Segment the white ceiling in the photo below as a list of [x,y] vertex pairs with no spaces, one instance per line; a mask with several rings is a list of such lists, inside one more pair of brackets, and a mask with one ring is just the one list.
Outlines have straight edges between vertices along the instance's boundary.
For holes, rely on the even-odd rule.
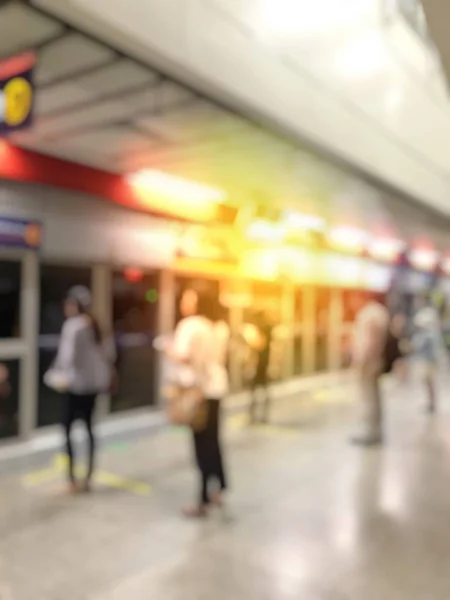
[[11,140],[22,147],[107,170],[122,173],[150,167],[160,168],[221,187],[238,200],[244,200],[250,196],[269,200],[283,196],[293,201],[310,196],[309,206],[314,209],[317,196],[325,196],[330,189],[341,189],[347,179],[345,174],[295,147],[291,144],[165,77],[143,64],[126,57],[110,47],[67,27],[22,2],[11,2],[0,9],[0,49],[3,56],[36,46],[38,52],[36,108],[34,125],[31,129],[13,134]]
[[450,128],[450,109],[447,86],[435,53],[414,32],[398,9],[397,3],[412,4],[413,0],[224,0],[81,0],[32,0],[36,4],[141,59],[159,66],[243,110],[268,120],[293,134],[307,139],[388,184],[449,215],[450,156],[447,151]]
[[[400,224],[405,216],[386,195],[313,154],[228,110],[164,76],[147,65],[148,61],[128,58],[121,43],[107,44],[63,24],[60,20],[32,8],[28,2],[13,1],[0,8],[0,57],[34,47],[38,53],[36,115],[33,129],[14,134],[11,141],[23,147],[114,172],[125,173],[144,168],[158,168],[225,189],[233,201],[256,200],[261,203],[288,202],[327,216],[331,212],[348,216],[358,225],[388,224],[394,211]],[[343,43],[354,29],[353,20],[341,18],[339,31],[322,30],[319,13],[311,13],[308,28],[300,38],[293,26],[292,36],[278,35],[277,27],[282,27],[270,11],[261,13],[262,0],[246,0],[245,6],[238,0],[229,0],[219,9],[239,18],[248,36],[252,31],[280,55],[293,73],[302,70],[306,60],[313,74],[317,107],[323,94],[318,76],[325,77],[337,103],[343,103],[350,87],[359,111],[370,117],[373,128],[381,129],[380,115],[391,124],[390,136],[410,122],[411,114],[406,112],[404,78],[394,66],[361,79],[359,72],[367,63],[367,49],[364,63],[358,56],[364,52],[364,43],[359,49],[351,44],[344,53],[331,54],[327,47],[332,37],[336,44]],[[424,93],[434,107],[427,121],[418,122],[408,141],[420,166],[407,174],[413,185],[426,170],[423,163],[434,158],[428,155],[429,126],[447,136],[447,101],[439,75]],[[366,149],[374,146],[374,138],[362,129],[355,138],[352,121],[323,120],[331,144],[339,132],[359,148],[362,161],[358,166],[379,167],[376,163],[367,164]],[[297,96],[294,86],[290,95],[280,85],[288,79],[270,82],[276,108],[287,102],[300,120],[312,98]],[[355,8],[360,24],[373,27],[372,0],[346,0]],[[226,50],[236,70],[250,59],[230,42]],[[450,171],[450,157],[442,152],[432,170],[439,170],[439,185],[443,179],[447,190],[446,168]],[[266,63],[267,71],[249,73],[254,93],[274,73]],[[171,19],[186,13],[177,0],[165,0],[171,7]],[[386,164],[400,171],[408,163],[391,164],[396,156],[388,153],[384,157]],[[162,32],[170,21],[148,20]],[[418,58],[423,56],[419,48],[414,64],[427,70],[427,60],[422,64]],[[419,112],[425,110],[421,98],[413,98]],[[418,229],[409,225],[405,235],[417,235]],[[160,6],[156,0],[151,3],[156,18]],[[419,211],[417,217],[419,230],[423,223],[423,213]],[[435,137],[435,146],[441,150],[443,139]],[[293,6],[297,0],[278,0]],[[211,28],[211,34],[220,39],[219,32]],[[343,63],[346,77],[338,75]],[[39,0],[39,4],[51,5],[51,1]],[[109,0],[109,10],[113,11],[114,0]],[[85,3],[82,8],[93,8],[93,3]],[[180,47],[183,37],[177,28]],[[316,113],[315,127],[321,126]],[[226,73],[217,68],[220,78]],[[328,18],[340,16],[335,11]],[[59,0],[59,9],[66,2]]]

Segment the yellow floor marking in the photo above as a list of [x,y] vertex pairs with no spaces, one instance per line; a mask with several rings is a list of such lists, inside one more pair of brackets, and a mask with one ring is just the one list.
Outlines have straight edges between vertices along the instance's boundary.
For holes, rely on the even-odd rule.
[[340,401],[346,397],[347,393],[345,389],[339,388],[328,388],[330,389],[325,389],[315,392],[312,396],[314,400],[321,401]]
[[[94,475],[94,482],[105,486],[125,491],[140,496],[148,496],[151,492],[151,486],[145,483],[118,476],[104,471],[97,471]],[[41,485],[60,478],[65,472],[67,467],[68,459],[66,455],[60,454],[53,459],[53,463],[51,467],[26,475],[23,480],[23,484],[27,487],[32,487]],[[75,470],[75,474],[77,478],[82,478],[86,473],[86,469],[78,465]]]
[[227,425],[232,429],[239,429],[244,427],[248,424],[249,420],[247,415],[245,414],[237,414],[227,419]]
[[23,483],[26,487],[30,487],[37,486],[42,484],[47,483],[53,480],[59,476],[59,471],[56,471],[54,467],[44,469],[26,475],[23,479]]

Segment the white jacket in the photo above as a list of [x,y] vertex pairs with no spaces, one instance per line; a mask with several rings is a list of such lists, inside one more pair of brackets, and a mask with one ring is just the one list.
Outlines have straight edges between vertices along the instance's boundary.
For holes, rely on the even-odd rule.
[[110,384],[111,374],[111,367],[104,347],[95,340],[94,331],[85,315],[80,315],[66,320],[63,326],[57,355],[54,365],[54,369],[62,372],[67,379],[70,392],[82,394],[87,393],[99,393],[107,390]]

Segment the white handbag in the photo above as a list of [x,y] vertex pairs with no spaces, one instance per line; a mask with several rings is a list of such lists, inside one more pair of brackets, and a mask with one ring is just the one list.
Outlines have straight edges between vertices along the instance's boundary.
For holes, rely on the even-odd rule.
[[50,368],[44,375],[43,380],[45,385],[51,389],[60,393],[68,392],[69,386],[69,379],[66,373],[60,370],[54,368]]

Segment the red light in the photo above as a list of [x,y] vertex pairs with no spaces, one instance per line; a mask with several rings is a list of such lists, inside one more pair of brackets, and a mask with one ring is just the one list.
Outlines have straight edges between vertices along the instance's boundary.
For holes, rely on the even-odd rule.
[[9,143],[5,140],[0,138],[0,158],[5,158],[5,157],[9,150]]
[[123,275],[126,280],[132,283],[136,283],[142,281],[144,274],[142,270],[138,268],[134,267],[127,267],[124,271]]

